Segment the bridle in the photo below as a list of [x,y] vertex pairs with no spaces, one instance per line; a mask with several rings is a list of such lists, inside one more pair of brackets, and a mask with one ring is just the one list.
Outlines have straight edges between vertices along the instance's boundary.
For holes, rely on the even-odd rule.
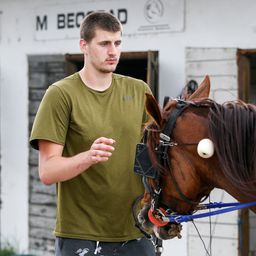
[[[177,100],[176,107],[171,111],[165,124],[162,130],[153,129],[150,125],[146,127],[143,138],[143,142],[146,146],[146,141],[148,137],[148,132],[159,132],[159,143],[155,145],[154,152],[157,156],[158,164],[161,166],[166,170],[167,170],[170,175],[176,190],[182,200],[191,205],[197,205],[199,202],[194,201],[188,198],[182,191],[173,173],[172,167],[168,155],[168,151],[170,147],[187,146],[193,146],[198,144],[198,142],[194,143],[184,143],[180,144],[176,142],[171,140],[170,136],[175,126],[178,117],[190,106],[197,106],[195,103],[189,102],[181,100]],[[152,199],[151,202],[151,211],[157,214],[157,213],[162,214],[163,208],[161,208],[160,195],[162,190],[161,185],[161,178],[160,171],[155,169],[154,167],[150,174],[144,173],[142,175],[145,188],[149,193]],[[149,183],[149,178],[153,180],[155,185],[153,189]],[[207,194],[203,199],[203,202],[208,196]],[[169,212],[172,209],[168,209]]]
[[[168,222],[163,222],[159,220],[167,213],[161,206],[160,197],[162,190],[161,186],[161,182],[162,178],[160,174],[160,171],[156,170],[152,163],[149,155],[147,143],[148,135],[148,131],[154,132],[154,131],[159,133],[159,142],[154,149],[155,154],[157,155],[158,163],[165,169],[169,170],[174,184],[180,196],[183,200],[189,204],[197,205],[198,203],[191,200],[183,194],[174,176],[172,171],[171,166],[168,155],[168,151],[169,147],[179,146],[178,142],[171,141],[170,135],[172,132],[175,126],[177,118],[191,105],[193,104],[192,102],[188,102],[181,100],[177,100],[176,108],[171,111],[166,123],[162,130],[160,131],[156,129],[154,130],[150,125],[145,128],[143,136],[142,142],[137,145],[135,162],[134,169],[135,173],[142,175],[142,178],[145,189],[150,195],[151,199],[149,212],[149,217],[151,222],[155,225],[160,226],[164,226],[168,224]],[[141,200],[143,196],[139,196],[133,203],[133,213],[136,225],[146,237],[151,238],[153,237],[145,231],[140,224],[136,215],[136,207],[137,203]],[[155,242],[156,255],[161,255],[162,249],[162,240],[157,238],[156,237]],[[154,188],[149,184],[149,179],[154,180],[155,185]],[[184,145],[195,145],[198,143],[190,143],[188,144],[181,144]],[[166,97],[163,105],[167,103]],[[178,231],[177,236],[181,237]]]
[[[149,213],[149,220],[155,225],[160,226],[164,226],[168,224],[167,222],[162,222],[161,219],[167,213],[175,213],[170,207],[162,203],[160,199],[162,191],[162,178],[161,171],[156,169],[158,167],[152,164],[148,148],[147,141],[149,134],[159,134],[159,143],[154,144],[154,154],[156,155],[157,161],[160,167],[167,171],[171,178],[177,192],[178,192],[180,199],[190,205],[196,206],[207,198],[208,194],[203,197],[200,202],[189,199],[182,191],[174,175],[168,154],[169,147],[188,146],[194,146],[198,144],[198,142],[192,143],[180,143],[171,140],[170,135],[173,132],[177,119],[189,106],[198,107],[195,103],[178,99],[177,100],[176,106],[170,111],[165,124],[160,131],[155,125],[150,125],[146,127],[143,136],[142,143],[138,144],[137,147],[134,171],[138,174],[142,175],[143,184],[151,199]],[[176,205],[177,201],[174,197],[173,200],[172,205]],[[142,148],[143,154],[139,156],[139,152]],[[154,186],[151,186],[150,181],[153,181]],[[139,145],[140,150],[137,149]],[[146,164],[148,168],[145,168]]]

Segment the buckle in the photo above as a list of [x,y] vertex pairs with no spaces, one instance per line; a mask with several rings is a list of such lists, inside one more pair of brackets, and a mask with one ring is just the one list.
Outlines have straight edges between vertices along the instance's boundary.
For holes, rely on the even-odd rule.
[[160,133],[160,137],[163,141],[168,142],[170,142],[170,137],[167,135],[163,133]]

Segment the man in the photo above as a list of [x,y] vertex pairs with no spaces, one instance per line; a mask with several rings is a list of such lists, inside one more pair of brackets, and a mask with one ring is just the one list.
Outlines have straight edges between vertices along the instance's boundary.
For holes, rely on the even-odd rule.
[[133,168],[135,152],[135,145],[140,141],[142,129],[147,119],[144,107],[145,93],[151,91],[143,81],[120,75],[114,73],[120,57],[122,27],[120,23],[112,14],[104,12],[95,12],[88,15],[80,25],[80,48],[84,55],[84,66],[82,70],[56,83],[48,88],[41,103],[33,125],[30,141],[32,147],[39,149],[39,174],[41,181],[45,184],[57,183],[57,219],[54,233],[56,237],[56,256],[85,255],[91,255],[154,256],[154,248],[150,240],[146,239],[134,225],[131,206],[134,199],[144,191],[140,178],[133,173]]

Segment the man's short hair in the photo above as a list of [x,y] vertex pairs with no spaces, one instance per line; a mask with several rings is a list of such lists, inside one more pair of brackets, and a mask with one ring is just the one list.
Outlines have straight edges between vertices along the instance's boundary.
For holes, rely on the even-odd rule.
[[93,12],[86,16],[82,22],[80,26],[80,38],[85,40],[89,42],[90,41],[92,40],[95,35],[95,30],[97,29],[101,29],[110,32],[118,32],[118,31],[122,32],[122,26],[120,22],[115,16],[108,12],[102,11],[96,11],[98,12]]

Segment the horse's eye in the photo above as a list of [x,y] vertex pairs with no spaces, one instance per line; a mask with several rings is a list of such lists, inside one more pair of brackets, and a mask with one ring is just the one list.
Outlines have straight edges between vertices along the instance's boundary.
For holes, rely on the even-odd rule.
[[200,157],[205,158],[209,158],[213,156],[214,152],[214,146],[213,142],[209,139],[205,138],[207,139],[203,139],[198,143],[197,150],[197,151]]

